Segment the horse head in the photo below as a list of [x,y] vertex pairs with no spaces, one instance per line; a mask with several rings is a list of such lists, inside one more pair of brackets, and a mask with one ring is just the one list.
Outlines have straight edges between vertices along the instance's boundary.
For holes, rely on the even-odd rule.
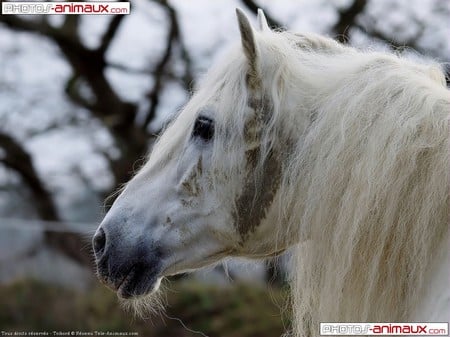
[[241,11],[236,10],[242,43],[224,60],[211,70],[204,82],[155,145],[147,162],[129,182],[116,200],[99,227],[93,239],[93,244],[99,277],[124,298],[136,297],[156,291],[162,277],[192,270],[214,263],[228,256],[243,256],[256,258],[278,254],[285,249],[289,241],[287,237],[276,239],[277,229],[271,220],[276,212],[274,205],[281,177],[282,163],[282,148],[278,139],[278,129],[273,124],[271,112],[273,107],[270,90],[265,86],[268,62],[264,57],[258,34],[271,33],[261,10],[258,15],[259,30],[253,29],[248,19]]

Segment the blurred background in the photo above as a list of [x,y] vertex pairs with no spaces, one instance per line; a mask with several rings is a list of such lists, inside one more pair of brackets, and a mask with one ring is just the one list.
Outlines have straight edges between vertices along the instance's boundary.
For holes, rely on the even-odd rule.
[[90,237],[114,199],[106,199],[139,168],[159,132],[189,98],[196,81],[230,42],[239,38],[234,9],[240,6],[254,21],[257,8],[263,8],[271,26],[301,32],[316,32],[336,38],[341,42],[365,49],[391,50],[415,59],[428,58],[442,63],[446,72],[450,73],[450,0],[215,0],[132,0],[130,16],[0,16],[0,331],[132,331],[144,336],[196,336],[202,333],[213,336],[280,336],[289,326],[289,313],[286,309],[287,279],[286,256],[273,261],[252,262],[233,259],[219,266],[167,281],[167,314],[146,319],[135,318],[121,310],[114,294],[98,284],[93,273],[90,251]]

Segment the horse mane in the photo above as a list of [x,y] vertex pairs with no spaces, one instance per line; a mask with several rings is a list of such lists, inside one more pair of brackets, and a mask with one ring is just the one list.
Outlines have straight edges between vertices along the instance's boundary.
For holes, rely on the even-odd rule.
[[[256,33],[260,57],[258,65],[263,87],[270,101],[270,114],[260,139],[266,148],[258,159],[262,168],[272,149],[284,152],[281,183],[275,200],[278,204],[279,237],[297,235],[299,243],[293,250],[292,285],[292,303],[294,314],[294,331],[299,337],[317,335],[319,322],[400,322],[410,320],[427,283],[427,271],[439,252],[448,242],[449,204],[449,124],[450,96],[445,84],[445,77],[437,64],[420,64],[391,54],[356,50],[322,37],[264,30]],[[171,127],[183,130],[191,127],[199,106],[206,101],[216,100],[217,139],[224,139],[214,143],[212,166],[222,173],[244,160],[244,151],[228,151],[241,147],[248,115],[245,73],[247,61],[240,46],[236,46],[205,77],[198,92],[185,107],[193,113]],[[230,172],[228,187],[237,194],[243,182],[232,180],[236,175]],[[238,153],[224,164],[223,152]]]
[[[301,242],[294,250],[292,284],[295,331],[298,336],[315,336],[320,322],[400,322],[410,320],[428,281],[427,272],[442,248],[448,246],[449,200],[449,125],[450,95],[445,86],[445,78],[437,65],[420,65],[393,55],[357,51],[321,37],[303,37],[287,33],[276,36],[289,51],[276,58],[281,71],[272,78],[272,93],[277,92],[275,86],[282,86],[284,90],[274,102],[280,105],[273,111],[283,111],[282,105],[293,95],[304,98],[300,104],[284,111],[309,117],[309,121],[299,127],[299,136],[292,155],[285,164],[284,175],[279,195],[280,217],[284,228],[291,233],[296,227]],[[271,43],[272,52],[278,48]]]

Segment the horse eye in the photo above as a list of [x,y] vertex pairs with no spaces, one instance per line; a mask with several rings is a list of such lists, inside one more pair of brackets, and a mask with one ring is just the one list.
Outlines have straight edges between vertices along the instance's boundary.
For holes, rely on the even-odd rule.
[[199,137],[205,141],[207,141],[211,140],[214,134],[214,123],[212,119],[203,116],[199,116],[195,122],[192,135],[194,137]]

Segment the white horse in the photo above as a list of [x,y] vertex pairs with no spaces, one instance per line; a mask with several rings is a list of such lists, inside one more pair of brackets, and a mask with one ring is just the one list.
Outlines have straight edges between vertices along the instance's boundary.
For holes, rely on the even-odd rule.
[[163,277],[200,268],[231,256],[258,258],[274,256],[293,246],[292,287],[295,334],[302,337],[318,335],[318,322],[372,322],[447,321],[450,314],[448,235],[449,213],[449,128],[450,94],[439,66],[419,64],[389,54],[359,51],[318,35],[271,31],[261,11],[258,16],[259,28],[254,30],[245,15],[237,10],[241,41],[206,76],[192,98],[157,142],[147,162],[121,193],[97,231],[93,241],[99,277],[114,289],[121,298],[140,299],[156,291]]

